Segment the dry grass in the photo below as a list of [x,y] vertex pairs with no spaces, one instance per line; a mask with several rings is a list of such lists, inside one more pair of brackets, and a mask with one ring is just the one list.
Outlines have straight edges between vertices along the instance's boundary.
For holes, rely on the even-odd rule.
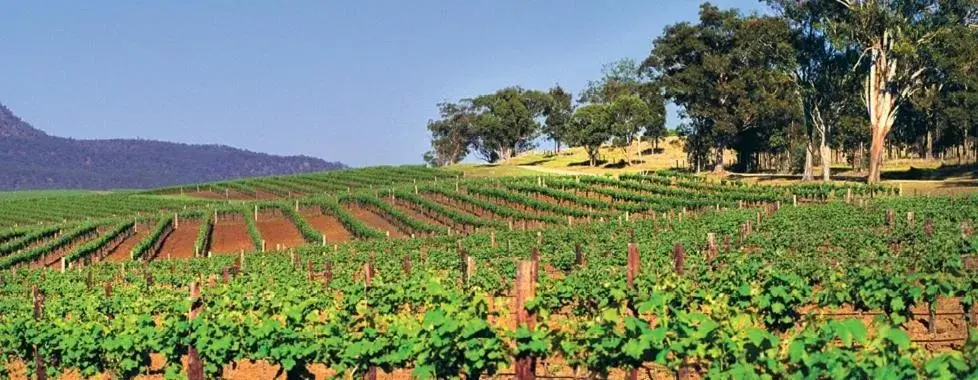
[[[611,175],[664,169],[687,166],[682,140],[674,136],[660,143],[661,151],[652,154],[652,144],[641,142],[628,149],[633,161],[631,165],[624,165],[626,154],[621,148],[603,147],[600,152],[602,162],[596,167],[589,166],[587,155],[583,148],[565,148],[557,155],[551,150],[535,150],[495,165],[481,165],[465,164],[453,166],[447,170],[463,171],[466,177],[486,177],[544,175]],[[978,167],[966,168],[947,168],[940,160],[900,159],[885,161],[884,166],[884,184],[903,188],[906,195],[957,195],[978,193]],[[799,183],[801,179],[790,176],[757,176],[742,180],[770,185],[785,185]],[[842,165],[832,165],[833,176],[842,176],[858,183],[864,174],[853,172],[850,167]],[[732,151],[725,154],[725,161],[731,162],[734,156]],[[820,167],[815,167],[815,174],[820,173]],[[708,172],[703,173],[707,176],[713,176]]]

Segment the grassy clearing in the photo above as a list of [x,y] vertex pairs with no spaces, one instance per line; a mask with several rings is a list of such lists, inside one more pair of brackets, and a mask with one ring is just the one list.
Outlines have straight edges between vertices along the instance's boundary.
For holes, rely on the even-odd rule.
[[465,178],[499,177],[518,176],[527,176],[540,175],[541,173],[508,163],[495,165],[483,164],[464,164],[454,165],[446,168],[447,171],[464,173]]
[[[589,167],[587,153],[581,148],[564,148],[559,154],[542,150],[532,151],[495,165],[462,164],[446,168],[451,171],[464,172],[466,177],[490,177],[540,175],[611,175],[665,169],[686,166],[686,157],[681,140],[672,135],[659,145],[660,150],[654,152],[651,144],[643,142],[629,149],[633,165],[624,165],[626,154],[621,148],[605,147],[601,149],[601,163],[595,167]],[[956,195],[978,193],[978,165],[956,165],[935,160],[910,159],[886,160],[883,171],[884,184],[905,189],[903,194],[940,195]],[[745,181],[770,185],[789,185],[801,182],[798,175],[760,175],[741,178]],[[832,165],[833,177],[845,182],[862,182],[863,173],[854,172],[851,167],[844,165]],[[731,151],[725,157],[728,162],[734,159]],[[820,175],[821,167],[815,166],[815,173]],[[709,177],[710,172],[703,172]]]

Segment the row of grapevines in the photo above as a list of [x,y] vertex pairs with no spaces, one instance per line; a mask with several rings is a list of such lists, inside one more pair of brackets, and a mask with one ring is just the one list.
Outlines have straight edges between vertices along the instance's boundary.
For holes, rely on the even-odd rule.
[[[603,200],[579,196],[575,194],[554,188],[550,186],[542,186],[520,181],[513,180],[503,182],[504,186],[513,190],[525,193],[532,193],[544,195],[559,201],[569,202],[585,207],[601,210],[607,210],[614,209],[613,205],[609,202]],[[549,185],[557,185],[553,183]]]
[[5,256],[25,248],[37,242],[55,235],[62,231],[62,226],[50,226],[48,227],[40,228],[25,234],[18,238],[0,246],[0,256]]
[[460,202],[470,204],[480,208],[499,217],[521,220],[531,220],[545,222],[553,224],[559,224],[564,223],[562,219],[556,216],[552,215],[530,213],[521,211],[477,198],[471,195],[465,194],[439,186],[427,186],[418,188],[421,191],[435,193]]
[[286,215],[297,228],[308,243],[314,244],[318,244],[324,241],[323,234],[318,231],[312,226],[293,208],[286,204],[279,203],[278,206],[282,213]]
[[200,255],[209,250],[215,221],[212,213],[204,213],[201,217],[201,224],[196,237],[194,245],[195,255]]
[[543,212],[547,212],[562,215],[577,217],[598,216],[606,216],[611,214],[599,212],[590,212],[576,208],[568,207],[546,202],[520,194],[511,192],[497,188],[471,183],[465,184],[465,190],[470,193],[492,198],[499,199],[504,201],[523,205]]
[[91,255],[103,248],[107,244],[117,238],[121,235],[131,231],[136,223],[132,221],[125,221],[114,224],[113,227],[104,234],[79,246],[73,251],[65,256],[65,260],[69,263],[82,259]]
[[395,190],[393,194],[398,198],[407,200],[424,209],[430,210],[445,216],[454,222],[459,224],[480,227],[488,227],[505,228],[504,224],[497,221],[481,218],[446,207],[441,204],[409,191],[399,190]]
[[0,243],[3,243],[9,240],[19,237],[23,236],[26,232],[22,230],[11,229],[9,230],[0,232]]
[[239,212],[243,215],[245,224],[250,238],[253,244],[257,249],[261,249],[263,245],[263,239],[257,225],[256,221],[254,217],[249,215],[252,211],[247,208],[241,208]]
[[156,224],[145,237],[132,248],[130,258],[133,260],[142,260],[146,254],[152,254],[152,252],[147,252],[157,246],[156,245],[158,240],[165,237],[164,235],[169,233],[173,230],[174,215],[167,215],[160,218]]
[[6,269],[22,263],[28,263],[56,250],[64,248],[75,240],[96,232],[97,225],[93,224],[86,224],[68,231],[64,234],[59,236],[44,244],[30,249],[6,256],[0,259],[0,269]]
[[444,227],[434,225],[412,218],[389,204],[369,194],[363,193],[340,196],[340,202],[355,202],[359,204],[367,205],[378,210],[393,219],[392,221],[406,227],[412,231],[424,233],[443,233],[447,231]]
[[336,217],[345,228],[348,231],[354,236],[361,239],[372,238],[381,238],[386,236],[384,232],[371,228],[344,209],[335,199],[329,198],[313,198],[304,201],[300,201],[300,205],[308,204],[318,207],[326,214]]

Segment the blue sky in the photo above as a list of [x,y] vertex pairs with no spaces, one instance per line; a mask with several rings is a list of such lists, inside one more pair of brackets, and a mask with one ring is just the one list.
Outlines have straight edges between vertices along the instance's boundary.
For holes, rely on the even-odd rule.
[[[436,103],[486,93],[508,85],[545,89],[557,83],[577,93],[587,80],[599,77],[601,65],[623,57],[644,58],[666,24],[696,19],[699,1],[585,1],[571,0],[529,1],[225,1],[30,1],[5,3],[0,18],[0,101],[33,125],[51,134],[76,138],[142,138],[194,143],[216,143],[276,154],[304,154],[354,165],[419,163],[428,146],[427,120],[437,116]],[[714,5],[748,11],[762,8],[755,0],[713,1]],[[677,121],[670,115],[670,128]]]

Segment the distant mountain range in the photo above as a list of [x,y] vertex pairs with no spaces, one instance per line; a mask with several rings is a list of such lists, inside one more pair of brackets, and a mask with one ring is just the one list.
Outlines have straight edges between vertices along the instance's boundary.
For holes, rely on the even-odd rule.
[[247,177],[289,174],[340,169],[345,168],[344,164],[306,156],[276,156],[219,145],[196,145],[148,140],[124,139],[94,140],[78,140],[47,135],[16,116],[6,107],[0,103],[0,190],[55,189],[140,189]]

